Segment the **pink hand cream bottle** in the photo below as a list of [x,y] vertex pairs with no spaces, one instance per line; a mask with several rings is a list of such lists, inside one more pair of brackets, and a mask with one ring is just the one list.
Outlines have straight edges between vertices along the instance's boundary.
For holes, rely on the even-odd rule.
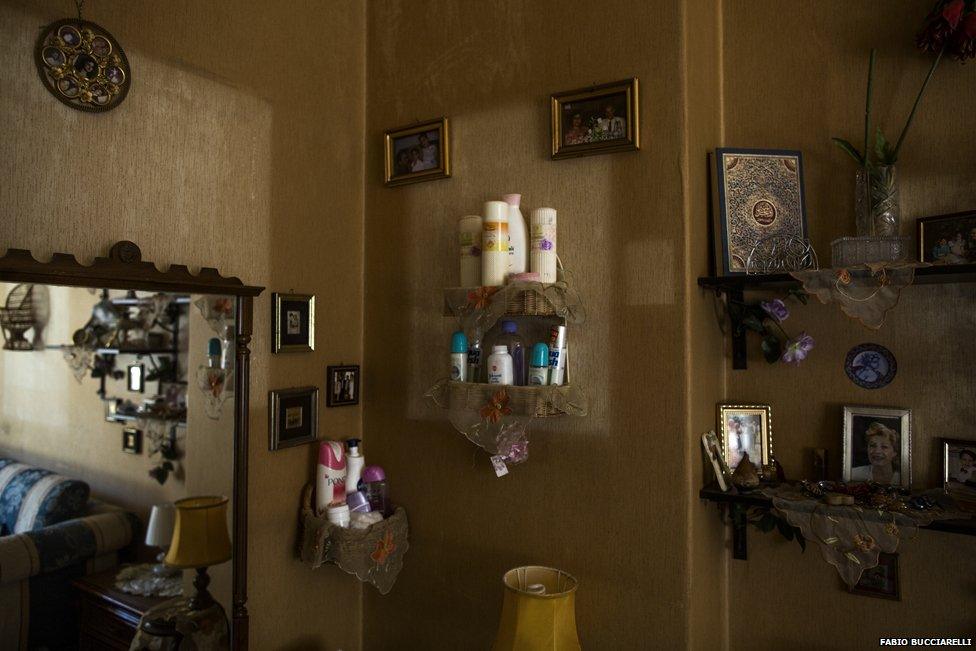
[[316,509],[318,513],[325,513],[331,503],[345,503],[346,458],[343,443],[338,441],[323,441],[320,445],[319,459],[316,470]]

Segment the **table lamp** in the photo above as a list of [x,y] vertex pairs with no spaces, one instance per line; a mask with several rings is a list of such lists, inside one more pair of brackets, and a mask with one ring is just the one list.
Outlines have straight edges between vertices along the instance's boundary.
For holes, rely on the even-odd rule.
[[538,566],[526,566],[510,570],[504,574],[505,595],[499,627],[492,651],[531,651],[542,649],[549,651],[577,651],[581,649],[575,621],[575,593],[578,583],[572,575],[557,569]]
[[157,547],[163,549],[156,558],[156,564],[153,568],[153,572],[157,574],[171,574],[177,570],[163,564],[168,549],[171,543],[175,523],[176,511],[172,503],[164,503],[152,506],[145,536],[145,545],[149,547]]
[[226,524],[227,497],[204,496],[184,498],[175,502],[176,518],[171,547],[165,559],[166,565],[182,569],[195,568],[197,573],[193,583],[196,591],[187,604],[191,610],[202,610],[210,607],[215,603],[207,588],[210,581],[207,571],[207,567],[225,562],[231,558],[231,547]]

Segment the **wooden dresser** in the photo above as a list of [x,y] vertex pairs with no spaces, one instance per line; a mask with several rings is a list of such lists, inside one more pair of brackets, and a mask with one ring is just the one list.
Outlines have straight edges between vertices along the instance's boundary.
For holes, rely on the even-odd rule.
[[119,567],[80,578],[71,583],[77,591],[79,623],[79,650],[84,651],[127,651],[134,636],[142,616],[148,609],[171,599],[170,597],[146,597],[124,593],[114,587],[114,580]]

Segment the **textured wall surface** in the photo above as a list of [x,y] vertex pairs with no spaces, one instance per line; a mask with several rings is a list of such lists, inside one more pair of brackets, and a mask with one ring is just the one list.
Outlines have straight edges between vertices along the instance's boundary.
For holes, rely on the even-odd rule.
[[[829,241],[853,232],[853,163],[828,140],[834,135],[860,142],[868,50],[878,47],[874,113],[889,138],[896,138],[932,59],[913,50],[913,36],[930,3],[912,1],[792,3],[788,13],[772,0],[726,0],[724,12],[725,146],[796,148],[804,151],[809,229],[823,264],[829,264]],[[728,371],[728,399],[771,403],[775,451],[790,476],[797,477],[811,472],[807,448],[828,447],[834,473],[839,473],[842,408],[846,403],[913,408],[913,474],[915,487],[938,486],[941,460],[936,441],[940,436],[975,439],[976,409],[971,361],[976,353],[973,287],[910,288],[880,331],[872,332],[847,319],[836,306],[815,304],[796,310],[788,325],[792,331],[807,330],[819,344],[801,368],[770,367],[754,356],[747,371]],[[924,531],[915,542],[903,546],[899,564],[902,575],[901,603],[845,594],[835,574],[811,548],[802,557],[796,547],[772,536],[751,535],[750,562],[730,561],[729,608],[732,648],[873,648],[881,636],[973,633],[976,628],[973,541],[965,537]],[[976,115],[958,108],[976,106],[976,67],[945,60],[935,75],[901,154],[900,166],[904,235],[912,234],[915,217],[973,209],[976,186]],[[842,372],[846,351],[863,341],[886,345],[898,359],[898,375],[888,388],[872,391],[853,386]]]
[[[40,25],[75,12],[71,2],[0,2],[0,52],[5,63],[0,74],[0,115],[5,126],[0,148],[0,247],[30,248],[41,257],[63,250],[88,261],[122,238],[141,245],[146,260],[213,267],[268,289],[255,303],[251,400],[249,584],[252,649],[358,648],[360,643],[360,583],[333,567],[310,571],[295,558],[300,489],[311,476],[315,451],[311,445],[272,453],[267,450],[267,390],[324,383],[326,364],[359,360],[362,347],[363,80],[365,8],[358,2],[208,3],[185,0],[162,4],[102,0],[87,3],[85,17],[110,29],[125,49],[133,69],[132,89],[123,105],[107,114],[89,115],[70,109],[49,95],[38,79],[31,56]],[[269,330],[272,291],[315,293],[318,297],[317,346],[312,354],[270,356]],[[360,432],[359,407],[321,411],[320,437],[344,438]]]

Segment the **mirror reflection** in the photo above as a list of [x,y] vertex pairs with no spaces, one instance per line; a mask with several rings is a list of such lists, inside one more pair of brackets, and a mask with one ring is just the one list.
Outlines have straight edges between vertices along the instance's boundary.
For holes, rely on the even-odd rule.
[[175,625],[182,617],[202,624],[213,638],[228,636],[231,607],[231,531],[234,425],[234,318],[237,300],[232,297],[0,283],[0,327],[3,337],[0,366],[0,637],[13,648],[129,648],[133,641],[176,640],[181,634]]

